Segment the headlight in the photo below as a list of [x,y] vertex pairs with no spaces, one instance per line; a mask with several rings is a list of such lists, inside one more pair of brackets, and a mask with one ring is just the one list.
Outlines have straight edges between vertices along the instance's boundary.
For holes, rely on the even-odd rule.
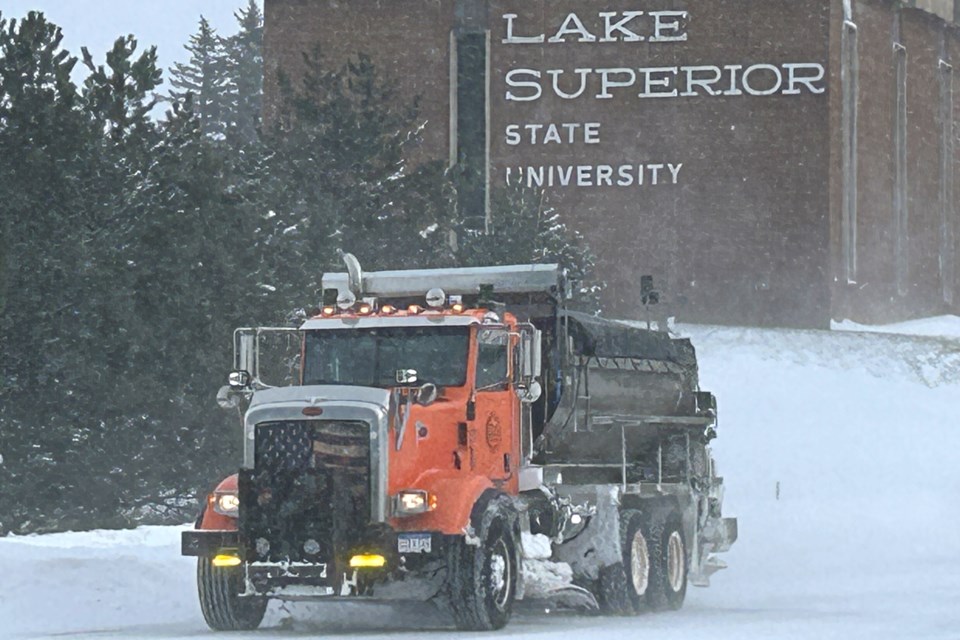
[[419,490],[400,491],[394,498],[394,513],[398,516],[403,516],[421,514],[434,510],[437,505],[437,498],[425,491]]
[[222,493],[216,493],[214,497],[214,511],[219,514],[231,517],[237,517],[239,513],[239,498],[237,492],[226,492]]

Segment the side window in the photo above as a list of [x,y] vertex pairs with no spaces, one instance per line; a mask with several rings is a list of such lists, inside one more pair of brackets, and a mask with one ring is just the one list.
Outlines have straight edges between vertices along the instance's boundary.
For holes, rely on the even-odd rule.
[[476,382],[477,390],[497,390],[506,388],[508,380],[509,344],[509,335],[506,331],[499,329],[480,329],[478,336],[478,352]]

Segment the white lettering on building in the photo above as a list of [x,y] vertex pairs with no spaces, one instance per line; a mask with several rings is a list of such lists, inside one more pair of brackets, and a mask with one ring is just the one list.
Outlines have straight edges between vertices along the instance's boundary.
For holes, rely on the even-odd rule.
[[[748,66],[738,65],[713,66],[707,65],[665,67],[545,69],[516,68],[507,72],[506,81],[509,88],[505,96],[508,101],[536,101],[549,94],[564,100],[587,98],[601,100],[612,99],[620,95],[643,98],[669,98],[686,97],[799,95],[805,93],[817,95],[826,92],[825,67],[817,63],[790,63],[777,65],[760,63]],[[519,88],[526,89],[521,93],[513,92]]]
[[683,163],[661,162],[640,164],[556,165],[547,165],[507,167],[505,171],[505,180],[508,185],[520,185],[531,188],[576,187],[607,187],[636,188],[665,186],[678,184]]
[[541,31],[535,35],[518,35],[517,21],[520,16],[516,13],[508,13],[502,14],[506,30],[505,37],[500,41],[504,44],[549,44],[610,42],[679,42],[688,40],[686,30],[690,15],[685,11],[655,11],[647,13],[643,11],[601,11],[594,15],[603,22],[602,33],[600,37],[589,28],[577,12],[568,13],[554,32],[547,39],[547,32]]
[[509,124],[505,130],[505,141],[507,145],[516,146],[525,143],[531,145],[564,144],[571,145],[580,143],[587,144],[600,144],[600,123],[592,122],[588,123]]
[[[709,60],[688,65],[640,66],[654,50],[648,45],[669,45],[689,41],[691,24],[695,24],[688,11],[680,9],[651,11],[633,10],[564,13],[544,24],[543,17],[533,12],[502,13],[505,31],[501,41],[505,45],[571,46],[585,52],[605,51],[603,57],[592,62],[571,56],[562,57],[570,66],[544,64],[505,70],[506,102],[531,103],[558,98],[564,104],[588,100],[697,99],[719,97],[819,96],[827,91],[826,66],[818,62],[769,63],[762,60],[746,60],[739,63],[709,64]],[[680,184],[684,162],[652,162],[620,157],[614,162],[596,164],[596,147],[579,164],[551,164],[528,160],[529,165],[505,167],[505,183],[533,188],[665,188]],[[529,147],[542,153],[553,146],[601,145],[601,122],[514,122],[504,126],[502,142],[510,148]],[[631,44],[644,43],[645,47],[623,48],[621,60],[611,61],[609,46],[616,43]],[[537,111],[548,112],[560,105],[552,105],[545,111],[537,104]],[[545,48],[544,60],[552,59]]]

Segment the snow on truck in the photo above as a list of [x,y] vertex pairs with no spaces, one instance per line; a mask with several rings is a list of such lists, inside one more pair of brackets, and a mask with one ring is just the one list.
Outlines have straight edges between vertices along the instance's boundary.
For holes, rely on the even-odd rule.
[[[346,253],[347,272],[323,277],[326,306],[297,329],[238,329],[235,338],[235,370],[219,398],[222,405],[243,409],[244,461],[239,473],[224,480],[206,501],[195,529],[183,533],[182,554],[197,557],[200,605],[209,627],[219,630],[256,629],[270,599],[433,600],[451,612],[459,629],[492,630],[508,623],[515,600],[531,595],[529,569],[539,562],[563,567],[568,585],[556,588],[603,612],[622,615],[681,607],[688,582],[702,587],[722,564],[714,554],[728,550],[737,537],[736,520],[721,516],[722,486],[707,446],[716,435],[716,403],[712,394],[699,390],[695,352],[688,340],[567,310],[567,281],[558,265],[541,265],[364,273],[355,258]],[[271,388],[261,378],[259,345],[275,331],[295,332],[299,352],[298,385]]]

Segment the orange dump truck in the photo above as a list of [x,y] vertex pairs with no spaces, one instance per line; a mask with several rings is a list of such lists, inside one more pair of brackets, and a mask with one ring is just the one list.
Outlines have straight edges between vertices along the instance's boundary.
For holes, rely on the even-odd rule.
[[[567,587],[590,606],[618,615],[681,607],[688,583],[705,586],[711,573],[723,566],[713,555],[727,550],[737,537],[736,520],[721,517],[722,487],[707,445],[715,436],[716,404],[712,394],[699,390],[695,352],[689,342],[669,335],[566,310],[567,282],[556,264],[364,273],[354,258],[346,254],[347,272],[324,277],[326,307],[296,329],[239,329],[235,338],[236,368],[219,397],[221,405],[243,409],[244,460],[238,474],[224,480],[207,499],[195,530],[183,533],[183,555],[197,556],[200,604],[209,626],[219,630],[256,629],[270,599],[433,600],[449,610],[460,629],[497,629],[508,623],[515,600],[524,596],[525,545],[540,547],[540,561],[569,564]],[[267,335],[291,331],[299,349],[296,385],[268,386],[262,377],[260,346]]]

